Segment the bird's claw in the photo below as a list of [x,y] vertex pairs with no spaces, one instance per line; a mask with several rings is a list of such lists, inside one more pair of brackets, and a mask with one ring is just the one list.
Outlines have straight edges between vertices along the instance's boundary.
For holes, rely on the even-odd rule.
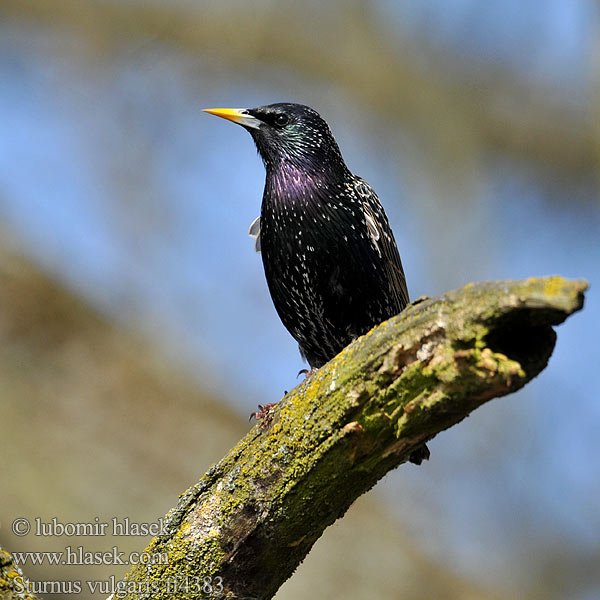
[[308,369],[302,369],[298,372],[297,377],[298,378],[301,374],[305,374],[305,379],[307,379],[315,373],[316,373],[317,369],[318,368],[311,368],[310,370]]
[[257,421],[261,421],[261,428],[265,428],[272,420],[272,415],[269,414],[272,408],[279,403],[269,403],[262,405],[258,404],[258,411],[251,413],[249,417],[250,422],[254,417]]

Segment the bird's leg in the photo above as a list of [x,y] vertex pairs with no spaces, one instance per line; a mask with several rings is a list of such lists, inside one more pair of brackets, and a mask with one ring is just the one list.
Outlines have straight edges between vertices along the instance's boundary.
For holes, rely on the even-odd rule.
[[257,421],[261,421],[261,428],[265,428],[271,421],[273,415],[269,415],[272,408],[278,404],[278,403],[269,403],[262,405],[258,405],[259,410],[254,412],[250,414],[249,421],[254,417]]
[[[279,401],[274,403],[269,403],[262,405],[258,404],[258,411],[251,413],[249,417],[249,421],[254,417],[257,421],[261,421],[261,428],[264,429],[271,423],[273,415],[269,413],[272,409],[272,408],[279,404]],[[288,393],[286,389],[283,394],[284,398]]]
[[310,369],[303,369],[298,372],[297,376],[298,378],[301,374],[305,374],[305,379],[307,379],[317,372],[317,368],[314,367],[309,370]]

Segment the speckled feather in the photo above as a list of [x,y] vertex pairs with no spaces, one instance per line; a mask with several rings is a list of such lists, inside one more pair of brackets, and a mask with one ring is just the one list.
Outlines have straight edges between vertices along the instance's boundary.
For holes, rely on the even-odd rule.
[[259,120],[260,126],[247,127],[265,164],[267,173],[260,219],[252,224],[250,233],[256,238],[257,247],[261,252],[267,283],[276,309],[284,325],[299,344],[300,351],[312,367],[319,367],[332,358],[353,340],[384,320],[400,312],[409,301],[403,269],[391,228],[378,196],[366,182],[349,171],[327,124],[312,108],[295,104],[274,104],[247,110],[247,114]]

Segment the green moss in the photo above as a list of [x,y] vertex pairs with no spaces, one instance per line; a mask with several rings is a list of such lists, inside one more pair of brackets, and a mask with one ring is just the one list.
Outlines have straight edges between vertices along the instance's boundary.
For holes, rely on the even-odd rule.
[[[315,374],[292,390],[274,411],[270,425],[255,427],[186,497],[196,504],[191,513],[185,501],[180,512],[180,527],[173,538],[155,542],[157,548],[168,549],[169,565],[151,570],[157,580],[176,573],[193,576],[218,576],[221,569],[249,569],[268,578],[259,588],[261,597],[268,597],[299,562],[326,526],[343,514],[354,498],[368,489],[391,468],[405,460],[416,447],[440,431],[456,423],[484,401],[518,388],[536,374],[532,368],[527,374],[519,363],[486,346],[486,339],[502,317],[516,309],[540,310],[540,319],[555,318],[558,311],[577,310],[572,284],[546,280],[475,284],[437,299],[420,302],[363,336]],[[142,567],[129,574],[134,579],[147,576]],[[235,543],[236,561],[228,559]],[[548,297],[557,294],[544,305],[547,285]],[[260,585],[253,579],[250,586]]]
[[548,297],[556,297],[564,291],[564,285],[566,280],[561,277],[555,276],[553,277],[545,278],[543,286],[543,294]]
[[21,600],[36,600],[35,594],[29,592],[32,590],[31,584],[21,571],[15,564],[10,554],[4,550],[0,548],[0,598],[18,598]]

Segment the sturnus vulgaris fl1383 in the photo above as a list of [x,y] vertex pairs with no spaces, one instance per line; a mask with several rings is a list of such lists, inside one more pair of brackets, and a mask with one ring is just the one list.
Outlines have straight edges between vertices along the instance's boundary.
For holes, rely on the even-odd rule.
[[298,104],[280,103],[249,109],[209,109],[205,111],[242,125],[252,136],[266,167],[266,180],[260,216],[252,223],[249,234],[256,238],[256,248],[261,252],[267,283],[276,309],[284,325],[299,344],[300,351],[312,368],[318,368],[337,354],[353,340],[381,322],[400,312],[408,302],[408,292],[399,253],[386,215],[376,194],[364,180],[349,171],[327,123],[311,108]]

